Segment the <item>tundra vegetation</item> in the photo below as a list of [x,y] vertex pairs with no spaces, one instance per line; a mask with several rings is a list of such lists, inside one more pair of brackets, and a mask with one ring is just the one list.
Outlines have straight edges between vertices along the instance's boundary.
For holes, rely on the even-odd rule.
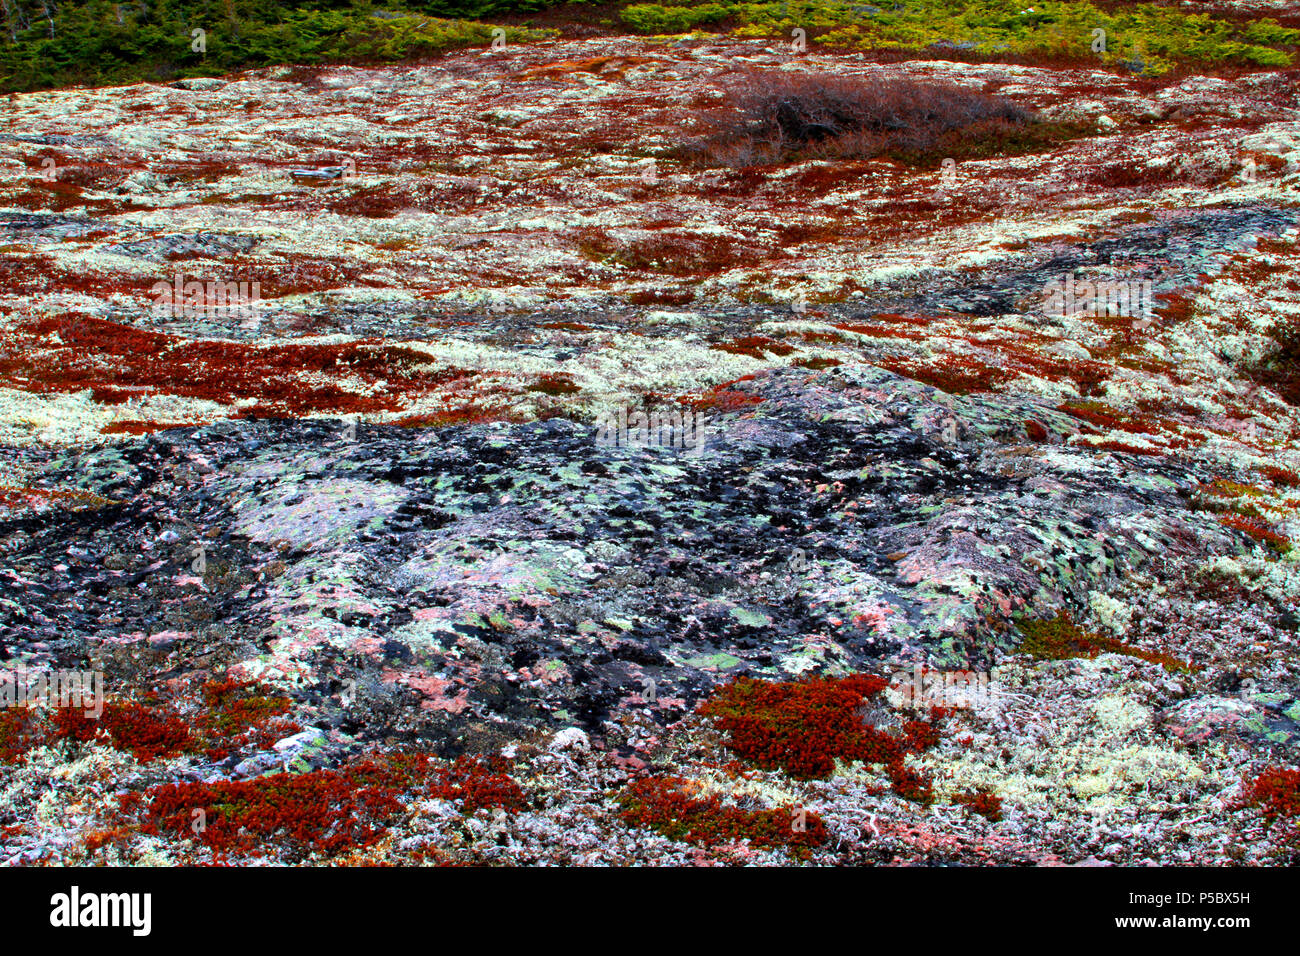
[[[0,706],[0,863],[1117,864],[1295,863],[1300,857],[1300,325],[1300,94],[1292,64],[1300,23],[1277,3],[976,2],[440,3],[0,2],[0,306],[0,659],[16,668],[102,672],[103,713]],[[986,674],[978,696],[917,694],[922,674]]]

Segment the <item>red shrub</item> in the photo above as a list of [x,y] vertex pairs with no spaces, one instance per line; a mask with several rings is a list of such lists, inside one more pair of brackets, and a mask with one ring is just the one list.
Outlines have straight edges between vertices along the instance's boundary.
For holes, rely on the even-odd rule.
[[25,707],[7,707],[0,710],[0,763],[11,763],[16,761],[39,741],[39,719],[33,711]]
[[786,356],[794,352],[794,347],[770,338],[759,335],[752,335],[730,342],[713,345],[713,349],[737,354],[741,354],[760,359],[764,359],[768,353],[778,356]]
[[623,819],[631,825],[654,830],[673,840],[707,845],[744,840],[759,846],[815,846],[827,840],[825,825],[817,814],[806,811],[801,814],[792,807],[751,811],[724,804],[718,795],[694,796],[687,781],[676,777],[659,778],[649,777],[634,781],[618,798]]
[[1277,346],[1266,357],[1247,371],[1254,381],[1273,389],[1290,405],[1300,405],[1300,321],[1293,321],[1278,326],[1271,334]]
[[[700,713],[713,719],[718,727],[729,732],[728,745],[743,758],[765,769],[779,768],[800,779],[825,777],[831,773],[836,759],[884,765],[898,793],[921,802],[930,802],[930,781],[904,764],[904,756],[926,750],[938,742],[938,730],[932,722],[905,720],[896,733],[878,729],[864,721],[859,713],[866,700],[877,696],[889,685],[886,679],[863,674],[840,678],[812,677],[793,682],[775,683],[741,677],[721,689],[700,707]],[[943,713],[935,710],[931,718],[938,719]]]
[[371,844],[382,836],[385,824],[401,814],[402,805],[388,787],[359,785],[349,774],[329,769],[300,775],[276,774],[247,781],[194,782],[156,786],[142,794],[125,794],[121,802],[122,811],[143,813],[142,834],[190,837],[222,853],[234,850],[252,851],[270,840],[301,851],[329,854]]
[[991,821],[996,822],[1002,820],[1002,802],[1000,798],[986,788],[978,788],[966,791],[954,797],[954,802],[966,806],[971,810],[984,816]]
[[1256,807],[1263,813],[1267,828],[1277,831],[1282,845],[1296,852],[1300,852],[1300,770],[1271,767],[1262,772],[1256,779],[1247,785],[1244,797],[1240,805]]
[[942,356],[927,364],[906,359],[890,358],[877,363],[881,367],[954,395],[992,391],[1015,378],[1016,374],[1006,369],[987,365],[979,359],[953,356]]
[[[420,351],[367,339],[327,344],[291,344],[264,346],[230,341],[189,341],[90,316],[70,313],[22,323],[0,361],[0,380],[37,393],[121,388],[156,389],[173,394],[231,404],[250,398],[259,400],[246,414],[266,416],[330,411],[340,414],[395,410],[408,398],[471,374],[454,368],[425,369],[431,358]],[[382,388],[361,396],[341,381],[354,375]],[[50,346],[49,336],[57,334],[62,344]]]
[[265,749],[277,741],[302,729],[296,722],[277,719],[291,710],[292,702],[287,696],[266,696],[266,687],[251,681],[222,680],[210,682],[202,686],[204,709],[196,723],[203,733],[206,754],[210,759],[221,760],[237,749]]
[[762,402],[762,397],[728,387],[746,379],[743,378],[716,386],[699,398],[686,400],[684,404],[697,411],[712,410],[722,412],[739,411]]
[[1272,482],[1277,486],[1286,487],[1300,487],[1300,476],[1289,470],[1276,466],[1266,466],[1258,470],[1259,474]]
[[1300,769],[1267,768],[1249,786],[1245,800],[1246,804],[1260,808],[1269,824],[1300,819]]
[[1266,544],[1283,553],[1290,551],[1292,544],[1291,540],[1260,520],[1238,514],[1220,515],[1218,519],[1221,524],[1243,532],[1256,541]]
[[106,732],[114,748],[131,752],[137,760],[148,762],[158,758],[176,756],[184,752],[191,744],[190,731],[187,723],[172,713],[151,708],[133,702],[117,703],[106,703],[99,718],[87,717],[82,709],[60,708],[54,712],[52,733],[53,739],[68,739],[86,742],[95,739],[101,730]]
[[400,755],[385,759],[362,761],[341,770],[318,770],[302,774],[279,773],[244,781],[195,782],[155,786],[142,793],[124,794],[120,801],[121,811],[141,817],[140,832],[149,835],[168,834],[195,839],[222,855],[232,852],[253,852],[269,843],[297,854],[314,853],[330,855],[375,843],[406,810],[402,797],[417,799],[431,797],[461,801],[466,812],[482,807],[500,807],[513,812],[525,806],[523,791],[507,776],[472,758],[460,758],[449,766],[439,766],[424,755]]

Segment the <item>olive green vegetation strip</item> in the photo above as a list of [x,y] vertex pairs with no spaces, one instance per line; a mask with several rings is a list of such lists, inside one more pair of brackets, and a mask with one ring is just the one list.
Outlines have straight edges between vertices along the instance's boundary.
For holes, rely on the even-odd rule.
[[1286,68],[1300,42],[1300,30],[1285,28],[1269,18],[1239,24],[1147,4],[1106,11],[1086,2],[1029,2],[1025,0],[899,0],[874,3],[831,0],[779,2],[634,4],[621,11],[622,21],[635,32],[659,34],[687,32],[701,26],[726,21],[738,36],[790,36],[795,27],[815,32],[817,43],[859,49],[921,50],[938,45],[989,55],[1054,55],[1072,57],[1095,57],[1106,63],[1128,63],[1133,70],[1159,75],[1179,62]]
[[490,44],[497,34],[512,44],[553,36],[554,31],[501,27],[468,18],[499,10],[530,10],[547,5],[539,0],[504,3],[493,0],[453,0],[415,5],[387,4],[381,9],[360,1],[285,7],[266,0],[150,0],[146,3],[73,2],[69,0],[48,4],[54,15],[47,19],[38,0],[12,0],[0,5],[0,93],[84,84],[105,85],[220,74],[240,69],[277,64],[396,61],[435,54],[460,47]]
[[[6,0],[0,7],[0,93],[81,84],[107,84],[207,75],[272,64],[396,61],[492,42],[495,26],[483,19],[505,14],[525,14],[556,5],[555,0],[398,0],[378,6],[368,0],[334,0],[290,6],[267,0],[149,0],[145,2]],[[1269,19],[1235,23],[1141,3],[1105,11],[1084,0],[1045,2],[1022,0],[882,0],[878,5],[857,0],[809,0],[805,2],[676,2],[668,4],[635,3],[620,12],[621,24],[637,34],[673,34],[719,23],[739,36],[789,36],[796,27],[808,30],[818,43],[854,49],[924,50],[937,47],[965,49],[980,55],[1084,55],[1157,75],[1180,63],[1286,68],[1300,44],[1300,30],[1285,28]],[[553,31],[504,26],[506,42],[518,43],[553,35]],[[583,1],[567,3],[566,19],[583,20]],[[1099,30],[1105,31],[1105,52],[1095,50]]]

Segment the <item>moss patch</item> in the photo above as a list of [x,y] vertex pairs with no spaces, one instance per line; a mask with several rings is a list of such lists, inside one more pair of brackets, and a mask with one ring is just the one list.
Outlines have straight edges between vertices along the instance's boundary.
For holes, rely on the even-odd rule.
[[1063,612],[1051,619],[1025,619],[1016,623],[1023,637],[1020,649],[1038,660],[1062,660],[1080,658],[1093,658],[1104,653],[1120,654],[1159,664],[1169,671],[1191,673],[1195,667],[1170,655],[1143,650],[1115,639],[1083,630]]

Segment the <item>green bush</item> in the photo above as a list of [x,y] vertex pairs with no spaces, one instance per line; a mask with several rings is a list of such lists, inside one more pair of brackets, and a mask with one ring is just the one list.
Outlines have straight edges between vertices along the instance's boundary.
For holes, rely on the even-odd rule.
[[730,11],[726,6],[716,3],[707,3],[702,5],[687,7],[672,6],[667,7],[656,4],[635,4],[624,9],[621,13],[621,19],[637,33],[668,34],[688,32],[699,24],[717,22],[730,15]]
[[[309,64],[335,61],[394,60],[492,41],[492,25],[463,19],[507,11],[531,11],[553,5],[553,0],[430,0],[403,5],[403,0],[377,7],[369,0],[326,0],[287,7],[268,0],[151,0],[144,4],[112,3],[105,0],[61,0],[53,9],[53,24],[43,16],[40,0],[8,0],[0,6],[0,93],[79,84],[101,85],[220,73],[272,64]],[[543,31],[507,28],[506,40],[522,43],[548,34]],[[205,30],[206,51],[192,50],[191,30]]]
[[[1292,52],[1300,43],[1300,32],[1269,19],[1235,22],[1151,4],[1104,5],[1086,0],[1039,0],[1030,6],[1023,0],[875,0],[745,0],[692,4],[677,0],[675,5],[637,4],[624,10],[623,20],[639,32],[679,32],[701,22],[735,19],[737,36],[788,37],[796,26],[816,34],[818,44],[853,48],[915,50],[959,48],[981,56],[1037,56],[1096,59],[1102,62],[1139,64],[1148,73],[1166,72],[1175,62],[1212,65],[1229,63],[1282,68],[1292,64]],[[1106,31],[1106,52],[1092,51],[1095,29]]]

